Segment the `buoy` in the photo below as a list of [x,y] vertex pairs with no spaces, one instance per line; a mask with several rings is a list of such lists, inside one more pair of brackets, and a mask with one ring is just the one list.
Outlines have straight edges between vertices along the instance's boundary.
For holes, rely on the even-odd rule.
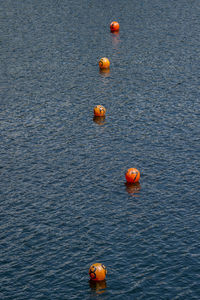
[[104,57],[100,59],[99,64],[100,69],[109,69],[110,66],[110,62],[108,58]]
[[119,27],[120,27],[118,22],[114,21],[110,24],[110,28],[111,32],[114,32],[119,31]]
[[101,281],[105,279],[107,272],[106,267],[101,263],[94,263],[96,264],[92,264],[89,269],[89,275],[91,280],[97,281]]
[[126,173],[125,175],[127,182],[132,183],[134,183],[139,182],[140,176],[140,172],[135,168],[129,168]]
[[97,117],[104,117],[106,113],[106,111],[105,107],[102,106],[102,105],[98,105],[94,107],[94,115]]

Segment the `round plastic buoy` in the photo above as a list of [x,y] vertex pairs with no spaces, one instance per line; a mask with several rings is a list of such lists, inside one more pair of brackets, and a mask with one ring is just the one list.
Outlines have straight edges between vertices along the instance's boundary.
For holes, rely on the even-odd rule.
[[126,173],[125,176],[127,182],[131,183],[135,183],[139,182],[140,176],[140,172],[135,168],[129,168]]
[[110,28],[111,32],[114,32],[119,31],[119,27],[120,27],[118,22],[114,21],[110,24]]
[[110,66],[110,62],[108,58],[104,57],[100,59],[99,64],[100,69],[109,69]]
[[105,107],[101,105],[98,105],[94,107],[94,116],[99,117],[104,117],[106,113],[106,108]]
[[101,263],[94,263],[96,264],[92,264],[89,269],[89,275],[91,280],[97,281],[101,281],[105,279],[107,272],[106,267]]

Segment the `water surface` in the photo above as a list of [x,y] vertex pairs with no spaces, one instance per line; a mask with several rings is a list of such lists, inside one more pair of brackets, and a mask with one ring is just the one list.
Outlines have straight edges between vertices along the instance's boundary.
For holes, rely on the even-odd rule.
[[[125,1],[75,1],[18,1],[8,0],[1,3],[2,34],[1,39],[1,74],[2,82],[0,112],[0,127],[1,131],[0,146],[0,250],[0,299],[196,299],[200,298],[200,242],[200,199],[199,195],[200,167],[199,124],[200,48],[200,4],[199,0],[165,1],[154,0],[142,1],[129,0]],[[106,282],[95,285],[89,282],[88,271],[90,265],[95,262],[103,262],[108,270]],[[140,184],[133,186],[126,185],[124,174],[128,167],[137,167],[141,173]],[[93,106],[103,104],[108,111],[104,121],[93,120]],[[99,72],[98,60],[104,56],[109,58],[111,65],[110,72]],[[120,34],[110,34],[109,25],[114,19],[120,23]]]

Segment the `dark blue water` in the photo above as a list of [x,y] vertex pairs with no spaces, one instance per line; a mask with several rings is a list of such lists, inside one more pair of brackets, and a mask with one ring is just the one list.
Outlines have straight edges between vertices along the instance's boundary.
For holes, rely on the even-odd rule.
[[[8,1],[1,1],[1,76],[0,131],[0,299],[200,299],[200,198],[199,193],[200,171],[200,63],[200,0],[100,1],[96,0],[36,1]],[[88,274],[90,264],[100,262],[106,265],[108,271],[106,282],[90,284]],[[125,186],[125,171],[132,166],[138,168],[141,173],[140,185]],[[93,106],[103,104],[108,111],[104,121],[93,120]],[[109,58],[111,64],[110,73],[99,73],[98,60],[104,56]],[[109,25],[114,19],[120,23],[120,34],[110,34]]]

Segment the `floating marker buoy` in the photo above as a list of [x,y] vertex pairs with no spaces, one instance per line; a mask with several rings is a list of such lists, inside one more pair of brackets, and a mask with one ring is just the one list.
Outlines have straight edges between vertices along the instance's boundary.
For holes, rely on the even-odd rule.
[[111,32],[119,31],[119,27],[120,27],[118,22],[114,21],[110,24],[110,28]]
[[126,173],[125,175],[127,182],[131,183],[135,183],[139,182],[140,176],[140,172],[135,168],[129,168]]
[[107,272],[106,267],[101,263],[95,263],[90,266],[89,271],[90,279],[96,281],[101,281],[105,279]]
[[99,64],[100,69],[109,69],[110,66],[110,62],[108,58],[104,57],[100,59]]
[[106,113],[106,108],[101,105],[98,105],[94,107],[94,115],[97,117],[104,117]]

